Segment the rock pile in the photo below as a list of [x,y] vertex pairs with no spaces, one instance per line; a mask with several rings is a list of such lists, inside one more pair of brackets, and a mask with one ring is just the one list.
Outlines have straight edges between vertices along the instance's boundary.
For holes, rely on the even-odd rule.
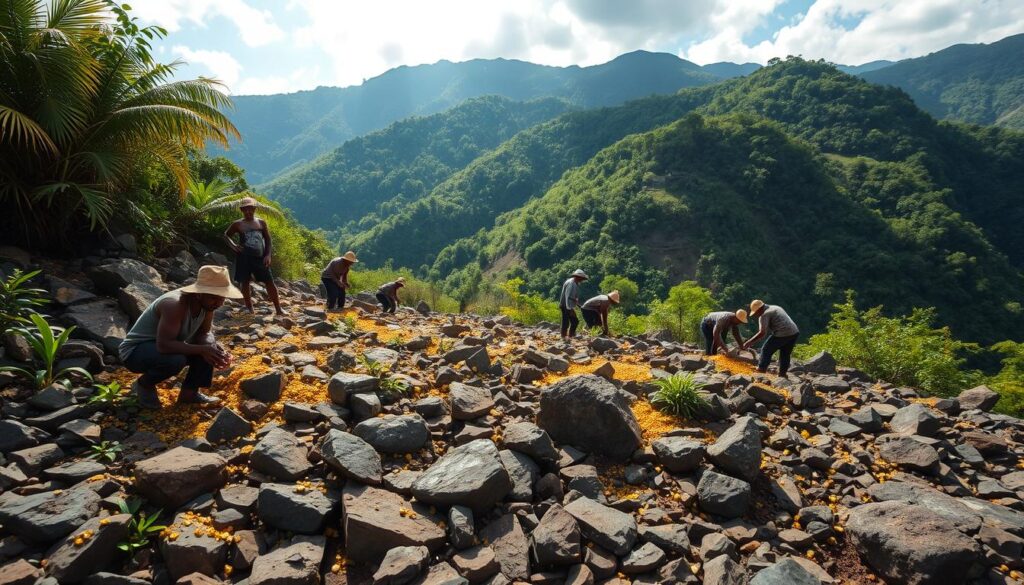
[[[231,305],[218,313],[217,330],[236,357],[232,370],[219,373],[212,391],[224,401],[217,410],[173,406],[152,414],[140,413],[129,404],[95,405],[91,388],[28,390],[6,381],[0,424],[0,584],[37,582],[114,584],[243,582],[253,584],[373,583],[438,585],[459,583],[620,584],[688,583],[761,585],[855,583],[961,584],[1021,583],[1024,560],[1024,422],[990,412],[994,393],[983,387],[965,390],[958,399],[934,400],[836,365],[828,354],[817,356],[786,379],[756,374],[746,362],[724,358],[703,359],[696,348],[651,337],[562,342],[549,330],[516,326],[506,319],[437,314],[422,306],[382,318],[369,306],[346,310],[356,328],[341,325],[341,315],[325,314],[311,290],[281,282],[288,317],[247,316]],[[100,295],[145,294],[141,281],[167,288],[153,268],[125,258],[89,267],[87,278],[61,273],[59,298],[92,314],[109,309]],[[692,371],[709,402],[701,420],[681,420],[650,407],[651,378]],[[83,330],[95,343],[102,379],[131,382],[108,349],[117,329]],[[164,527],[140,536],[134,530],[153,513]],[[94,457],[104,440],[121,448],[112,458]],[[68,310],[68,321],[88,323]],[[121,509],[138,497],[142,507]]]

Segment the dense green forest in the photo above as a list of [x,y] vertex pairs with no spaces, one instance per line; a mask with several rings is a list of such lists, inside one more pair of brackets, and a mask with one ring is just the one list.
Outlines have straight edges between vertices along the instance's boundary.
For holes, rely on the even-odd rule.
[[527,102],[517,102],[494,96],[470,100],[442,113],[397,122],[384,130],[351,140],[340,147],[310,163],[283,175],[260,188],[275,200],[290,208],[298,219],[307,226],[334,229],[342,228],[343,234],[366,229],[404,206],[425,196],[441,181],[522,130],[566,112],[571,107],[563,100],[549,98]]
[[923,57],[902,61],[886,68],[863,73],[864,78],[873,83],[898,86],[908,92],[921,108],[939,118],[947,118],[979,124],[989,124],[1024,129],[1024,34],[1018,34],[990,44],[956,45]]
[[443,111],[474,97],[497,95],[521,102],[547,97],[561,98],[581,107],[607,106],[654,94],[670,94],[682,88],[715,83],[731,75],[735,70],[712,73],[695,64],[670,54],[637,51],[622,55],[607,63],[586,67],[554,67],[507,59],[476,59],[459,63],[443,61],[428,65],[398,67],[356,86],[343,88],[326,87],[290,94],[236,97],[229,116],[244,137],[244,141],[233,143],[229,151],[213,150],[214,154],[225,154],[245,170],[254,182],[261,183],[294,166],[311,160],[350,139],[382,129],[397,121],[413,116],[424,116]]

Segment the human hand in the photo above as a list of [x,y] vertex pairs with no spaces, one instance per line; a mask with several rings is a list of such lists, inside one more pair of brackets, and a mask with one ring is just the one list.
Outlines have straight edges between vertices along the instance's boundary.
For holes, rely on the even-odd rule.
[[269,268],[271,265],[271,256],[268,255],[263,257],[263,266]]
[[231,360],[231,355],[217,344],[202,345],[199,354],[207,363],[217,368],[223,368],[230,364]]

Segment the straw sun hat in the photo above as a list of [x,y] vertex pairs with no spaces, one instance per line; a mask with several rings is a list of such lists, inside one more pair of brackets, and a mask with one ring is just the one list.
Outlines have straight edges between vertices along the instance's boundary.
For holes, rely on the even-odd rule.
[[228,269],[222,266],[206,265],[199,269],[196,282],[190,285],[177,289],[184,293],[209,294],[226,298],[235,299],[242,298],[242,292],[231,283]]
[[748,315],[747,311],[743,309],[740,309],[735,312],[735,315],[740,322],[746,324],[748,321]]
[[572,274],[573,277],[579,277],[585,280],[589,279],[589,278],[585,272],[581,269],[576,269]]
[[341,257],[342,259],[352,263],[357,263],[360,261],[356,257],[354,252],[350,250]]
[[238,200],[238,205],[239,209],[243,209],[247,207],[257,207],[257,202],[254,198],[250,197],[246,197]]
[[766,304],[761,300],[753,300],[750,305],[750,314],[754,314]]
[[618,304],[620,301],[620,296],[619,291],[615,290],[608,294],[608,297],[613,303]]

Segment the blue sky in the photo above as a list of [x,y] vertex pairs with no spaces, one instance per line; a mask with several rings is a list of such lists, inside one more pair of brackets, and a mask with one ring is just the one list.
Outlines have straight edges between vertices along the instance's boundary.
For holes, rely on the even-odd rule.
[[495,57],[513,58],[551,65],[594,65],[636,49],[668,52],[701,64],[719,61],[763,63],[774,56],[799,55],[853,65],[879,59],[899,59],[923,55],[957,43],[992,42],[1024,31],[1024,2],[1016,0],[404,0],[134,0],[133,12],[143,23],[163,25],[171,34],[156,46],[161,60],[184,59],[181,77],[212,76],[222,80],[235,95],[292,92],[324,85],[345,86],[356,84],[396,66]]

